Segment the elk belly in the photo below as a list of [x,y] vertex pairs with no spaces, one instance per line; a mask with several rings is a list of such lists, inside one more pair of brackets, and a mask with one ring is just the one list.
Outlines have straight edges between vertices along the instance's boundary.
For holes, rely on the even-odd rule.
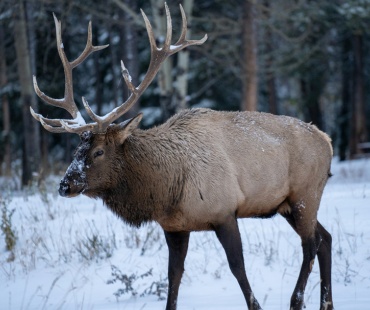
[[281,211],[280,209],[283,203],[289,195],[289,184],[286,178],[286,181],[282,180],[279,182],[276,180],[272,181],[259,182],[248,188],[249,190],[244,191],[245,194],[243,199],[239,202],[237,210],[237,217],[241,218],[252,217],[256,217],[267,218],[272,216]]

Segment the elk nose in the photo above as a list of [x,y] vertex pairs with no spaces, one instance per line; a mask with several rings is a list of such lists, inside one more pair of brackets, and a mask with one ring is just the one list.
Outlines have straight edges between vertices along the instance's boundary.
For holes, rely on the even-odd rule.
[[68,183],[65,179],[62,179],[60,183],[59,192],[60,196],[65,197],[69,195],[70,191],[70,187]]

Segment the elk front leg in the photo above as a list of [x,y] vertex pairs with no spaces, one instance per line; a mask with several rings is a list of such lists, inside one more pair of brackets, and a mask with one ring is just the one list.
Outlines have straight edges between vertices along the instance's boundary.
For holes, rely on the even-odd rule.
[[188,244],[189,240],[190,232],[165,232],[166,241],[169,249],[168,279],[169,283],[168,295],[167,300],[166,310],[175,310],[177,306],[177,300],[179,287],[182,276],[184,269],[184,263],[188,248]]
[[236,218],[230,215],[230,218],[222,224],[220,224],[214,227],[216,234],[226,253],[230,269],[237,280],[246,300],[249,310],[260,310],[261,308],[253,293],[248,280],[246,274],[243,255],[242,250],[242,246],[240,234]]

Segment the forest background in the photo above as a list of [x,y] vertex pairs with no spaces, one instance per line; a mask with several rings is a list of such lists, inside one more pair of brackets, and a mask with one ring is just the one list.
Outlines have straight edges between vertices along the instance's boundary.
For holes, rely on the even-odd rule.
[[[140,111],[144,113],[143,128],[160,124],[180,109],[201,106],[221,110],[254,110],[294,116],[318,126],[332,137],[335,153],[342,160],[360,157],[369,149],[370,115],[370,52],[370,0],[260,0],[181,0],[167,0],[173,20],[174,39],[180,34],[181,18],[178,3],[182,4],[188,18],[188,38],[199,39],[207,32],[209,38],[204,45],[191,47],[170,58],[164,65],[157,79],[144,94],[139,103],[130,112],[130,117]],[[62,98],[64,93],[64,72],[56,47],[55,30],[52,13],[62,22],[62,34],[65,51],[70,60],[75,59],[82,51],[86,43],[88,22],[92,20],[94,45],[109,44],[109,48],[94,54],[74,71],[74,92],[77,103],[82,111],[81,96],[85,96],[97,114],[104,114],[122,103],[129,95],[120,71],[120,60],[124,61],[136,86],[146,72],[150,58],[150,48],[140,8],[144,10],[151,21],[159,44],[164,41],[165,21],[164,1],[160,0],[57,0],[2,0],[0,6],[0,175],[19,179],[22,186],[41,181],[48,173],[60,173],[71,160],[73,149],[79,143],[76,135],[51,134],[32,118],[29,107],[48,117],[66,118],[66,111],[46,105],[37,98],[33,89],[32,75],[37,76],[40,89],[51,97]]]

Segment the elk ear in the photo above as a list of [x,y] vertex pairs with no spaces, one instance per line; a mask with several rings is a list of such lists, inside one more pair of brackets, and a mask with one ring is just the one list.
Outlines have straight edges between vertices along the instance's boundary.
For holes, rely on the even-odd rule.
[[123,143],[130,134],[131,136],[132,131],[137,128],[144,114],[140,113],[138,115],[117,125],[119,128],[118,132],[117,133],[117,141],[119,144],[123,144]]

